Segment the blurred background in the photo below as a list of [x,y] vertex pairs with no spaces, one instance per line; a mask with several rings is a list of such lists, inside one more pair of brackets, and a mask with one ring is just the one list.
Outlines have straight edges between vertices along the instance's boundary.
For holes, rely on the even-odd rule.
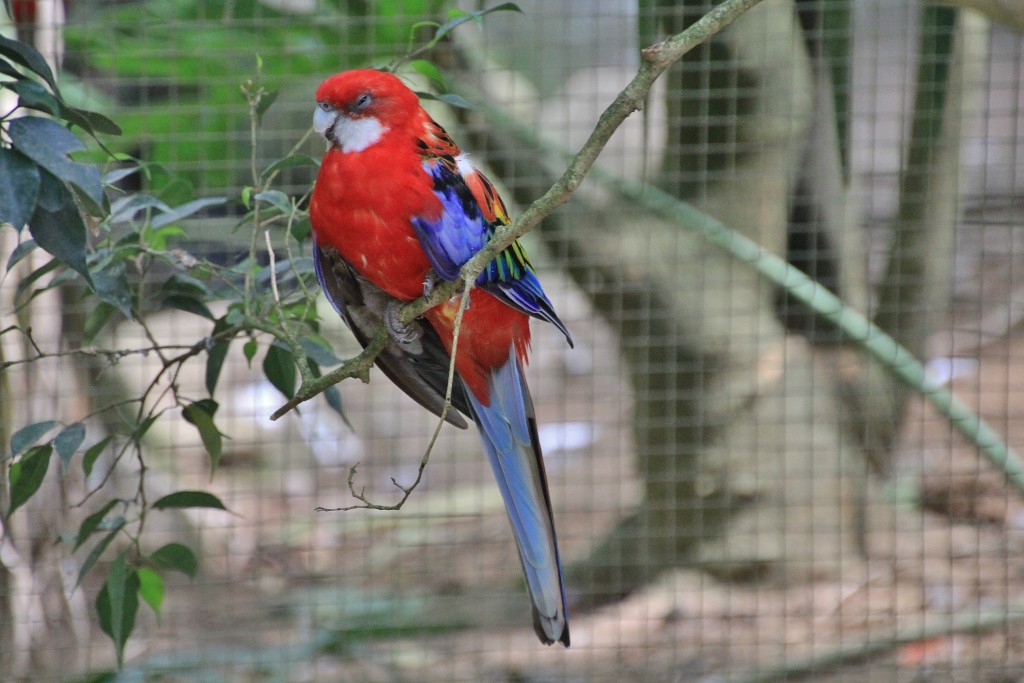
[[[347,380],[338,386],[344,418],[321,398],[271,422],[286,397],[240,340],[226,351],[216,393],[223,451],[214,477],[202,431],[169,413],[145,433],[138,459],[80,452],[119,429],[96,410],[156,384],[199,398],[210,388],[205,357],[161,378],[160,354],[56,354],[0,370],[0,411],[5,443],[20,426],[47,420],[88,424],[89,437],[64,469],[52,465],[37,495],[4,522],[0,551],[0,679],[14,681],[1009,681],[1024,680],[1024,495],[923,397],[817,313],[685,224],[659,214],[653,193],[625,197],[613,178],[643,181],[684,201],[783,258],[877,323],[925,364],[930,382],[951,389],[1014,448],[1024,442],[1024,38],[1024,5],[1014,0],[936,4],[907,0],[766,0],[668,71],[614,137],[580,191],[524,240],[549,296],[576,340],[572,350],[553,326],[535,325],[529,379],[537,409],[569,595],[572,648],[545,648],[535,640],[508,521],[475,433],[443,428],[420,486],[400,511],[316,511],[354,504],[348,478],[374,502],[393,503],[415,474],[437,421],[373,371],[370,384]],[[65,98],[111,117],[124,131],[103,144],[145,162],[147,171],[121,180],[120,191],[142,191],[171,206],[214,196],[229,200],[175,222],[178,256],[229,265],[246,256],[253,234],[238,200],[258,169],[297,150],[318,159],[323,142],[308,136],[317,83],[338,70],[384,64],[422,44],[423,23],[456,17],[442,0],[168,0],[13,1],[16,19],[3,33],[33,43],[56,65]],[[427,57],[443,73],[444,89],[413,68],[401,72],[417,89],[450,95],[426,105],[495,182],[514,214],[545,192],[640,65],[640,49],[689,26],[714,3],[659,0],[521,0],[453,30]],[[95,304],[54,286],[21,305],[46,254],[15,259],[17,232],[0,231],[0,328],[31,328],[32,335],[0,335],[4,362],[72,348],[134,349],[153,339],[186,350],[211,333],[209,318],[168,304],[145,315],[146,326],[113,315],[97,323]],[[195,551],[197,570],[168,572],[159,615],[143,604],[130,630],[122,671],[93,606],[121,538],[95,559],[92,541],[73,551],[75,530],[108,499],[135,500],[140,486],[149,502],[180,489],[212,491],[229,510],[164,510],[146,516],[143,550],[180,542]],[[360,348],[322,299],[320,333],[344,359]],[[273,187],[301,202],[317,172],[309,163],[283,169]],[[240,84],[256,79],[277,96],[254,132]],[[205,301],[213,316],[225,316],[226,302]],[[96,566],[76,588],[79,571],[92,558]]]

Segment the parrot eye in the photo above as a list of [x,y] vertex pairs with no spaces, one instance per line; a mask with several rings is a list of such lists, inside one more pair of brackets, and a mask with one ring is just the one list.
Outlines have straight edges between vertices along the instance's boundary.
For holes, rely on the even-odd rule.
[[361,110],[365,108],[369,105],[371,101],[371,97],[369,93],[364,93],[358,97],[354,103],[353,108],[357,110]]

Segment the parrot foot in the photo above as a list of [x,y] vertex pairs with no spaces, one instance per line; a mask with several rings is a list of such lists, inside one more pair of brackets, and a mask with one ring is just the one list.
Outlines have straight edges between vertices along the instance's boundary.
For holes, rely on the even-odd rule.
[[423,283],[423,296],[428,297],[430,296],[436,286],[444,280],[431,268],[427,273]]
[[[423,296],[429,298],[437,285],[448,282],[432,269],[428,271],[423,284]],[[460,295],[456,293],[447,299],[449,302],[453,302],[457,301]],[[466,309],[469,310],[469,302],[467,301]]]
[[400,315],[405,302],[393,299],[386,304],[384,316],[384,322],[389,334],[394,340],[400,344],[407,344],[417,340],[422,334],[418,327],[413,325],[406,325],[401,322]]

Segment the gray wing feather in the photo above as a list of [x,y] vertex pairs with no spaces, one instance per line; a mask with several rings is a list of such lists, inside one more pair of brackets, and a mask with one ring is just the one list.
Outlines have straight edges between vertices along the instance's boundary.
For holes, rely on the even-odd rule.
[[[394,384],[424,407],[439,417],[443,409],[448,379],[450,358],[433,327],[418,319],[411,324],[420,335],[415,340],[403,343],[390,339],[388,344],[376,360],[376,364]],[[328,299],[349,327],[361,345],[366,346],[382,325],[386,308],[392,297],[356,273],[334,248],[314,245],[314,263],[319,281]],[[468,413],[469,409],[462,383],[456,374],[452,392],[452,405],[456,410],[449,410],[445,421],[462,429],[469,427],[466,421],[457,411]]]

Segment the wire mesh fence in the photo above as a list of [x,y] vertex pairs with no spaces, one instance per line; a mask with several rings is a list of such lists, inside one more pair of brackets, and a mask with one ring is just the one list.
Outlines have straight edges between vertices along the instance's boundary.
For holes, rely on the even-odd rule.
[[[319,82],[344,69],[393,65],[517,215],[550,188],[645,59],[640,49],[688,28],[715,3],[521,0],[517,8],[410,0],[392,3],[263,0],[12,2],[9,37],[35,44],[56,68],[63,104],[102,112],[123,129],[73,157],[104,170],[111,213],[90,220],[82,270],[50,267],[50,252],[71,261],[31,216],[0,231],[0,435],[3,441],[0,555],[0,680],[332,681],[625,680],[1009,681],[1023,678],[1024,511],[1014,450],[1021,445],[1021,211],[1024,192],[1024,53],[1018,3],[976,3],[980,10],[915,2],[773,1],[758,4],[667,71],[613,137],[573,198],[522,239],[546,293],[575,341],[571,349],[557,327],[534,320],[528,372],[563,566],[572,645],[546,647],[537,642],[507,510],[475,429],[437,428],[439,421],[373,369],[368,385],[350,378],[275,420],[269,417],[305,386],[279,322],[299,331],[316,375],[362,350],[320,291],[310,256],[308,202],[325,142],[309,129]],[[0,100],[0,180],[21,189],[12,157],[23,145],[13,99]],[[878,326],[857,328],[764,253],[779,255]],[[0,90],[60,120],[68,113],[26,86]],[[399,510],[334,510],[360,504],[394,505],[413,482],[422,480]],[[39,74],[25,53],[3,42],[0,58]],[[950,390],[972,413],[949,419]],[[36,212],[61,203],[40,189]],[[909,356],[877,342],[887,333]]]

